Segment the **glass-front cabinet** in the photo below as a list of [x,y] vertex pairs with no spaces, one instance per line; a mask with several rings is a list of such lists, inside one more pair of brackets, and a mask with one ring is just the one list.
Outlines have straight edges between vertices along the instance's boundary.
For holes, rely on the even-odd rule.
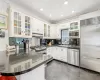
[[50,38],[50,25],[44,24],[44,38]]
[[73,31],[75,30],[79,30],[79,23],[77,22],[74,22],[70,23],[70,30]]
[[48,24],[48,37],[50,37],[50,26]]
[[47,24],[44,24],[44,37],[47,37]]
[[14,25],[13,23],[14,29],[14,34],[17,35],[21,35],[21,30],[22,26],[21,22],[22,24],[21,18],[21,14],[17,12],[14,12]]
[[9,25],[8,27],[9,33],[9,37],[23,37],[28,38],[32,37],[31,26],[31,17],[27,16],[26,15],[26,14],[20,12],[14,9],[10,8],[9,11],[9,19],[8,17],[9,21],[8,19],[9,23],[8,21]]
[[25,16],[25,34],[26,36],[30,36],[31,28],[30,30],[31,25],[30,18],[31,17]]

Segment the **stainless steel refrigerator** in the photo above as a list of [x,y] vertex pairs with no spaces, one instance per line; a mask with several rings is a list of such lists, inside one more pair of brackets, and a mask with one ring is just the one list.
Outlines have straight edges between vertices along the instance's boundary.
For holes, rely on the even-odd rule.
[[88,25],[90,26],[87,25],[85,26],[81,26],[81,32],[80,30],[81,34],[81,47],[80,52],[81,50],[80,59],[80,65],[81,67],[89,69],[95,71],[100,72],[100,25]]

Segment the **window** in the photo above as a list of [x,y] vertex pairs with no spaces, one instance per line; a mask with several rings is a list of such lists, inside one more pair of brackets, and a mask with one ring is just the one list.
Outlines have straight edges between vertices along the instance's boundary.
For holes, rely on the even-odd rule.
[[61,40],[62,44],[68,44],[69,42],[69,33],[68,29],[62,29],[61,32]]

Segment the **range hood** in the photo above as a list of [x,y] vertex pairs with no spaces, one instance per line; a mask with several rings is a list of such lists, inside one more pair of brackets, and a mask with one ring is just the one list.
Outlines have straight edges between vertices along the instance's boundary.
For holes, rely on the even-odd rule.
[[39,33],[32,33],[32,37],[43,38],[43,34]]

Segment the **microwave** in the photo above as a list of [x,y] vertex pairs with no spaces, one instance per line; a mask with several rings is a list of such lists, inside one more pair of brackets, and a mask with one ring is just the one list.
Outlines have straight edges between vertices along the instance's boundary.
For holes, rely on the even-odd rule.
[[71,31],[73,32],[69,32],[69,36],[79,36],[79,32]]
[[80,38],[70,38],[69,41],[69,45],[76,46],[80,46]]

